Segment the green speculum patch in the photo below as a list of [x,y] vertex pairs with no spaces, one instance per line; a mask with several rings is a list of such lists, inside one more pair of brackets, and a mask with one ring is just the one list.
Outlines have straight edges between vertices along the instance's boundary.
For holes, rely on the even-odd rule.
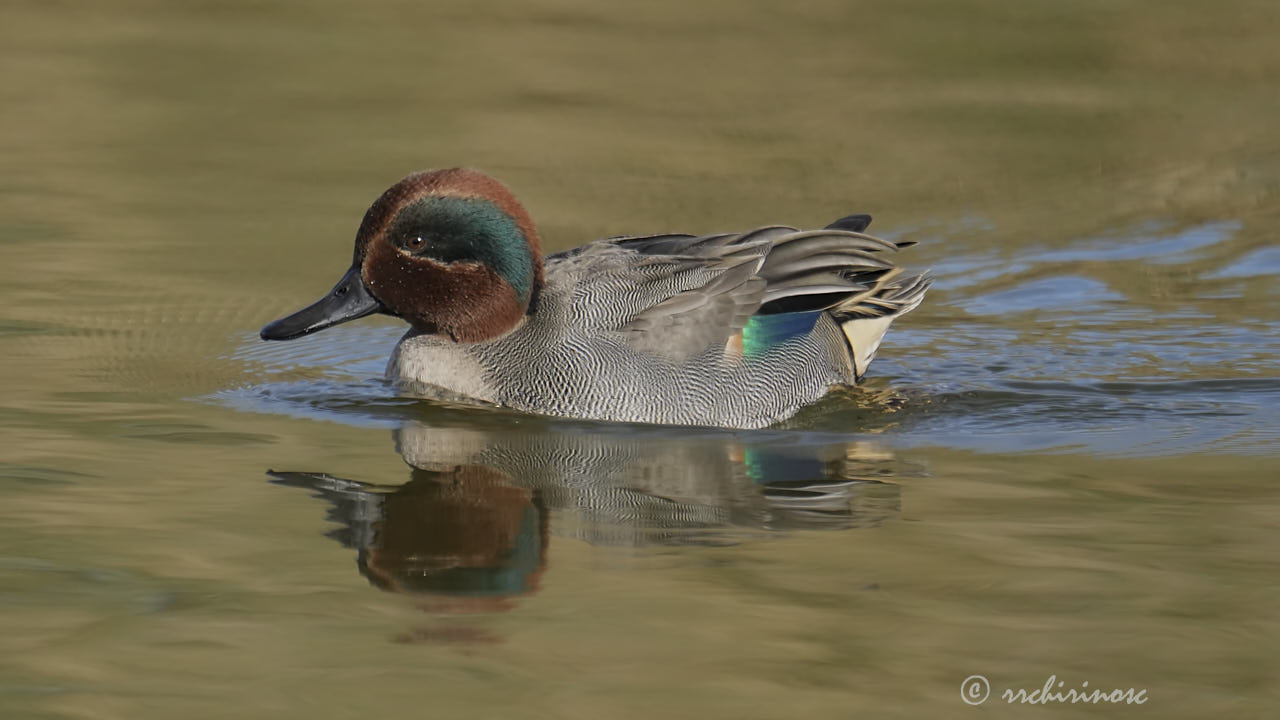
[[490,267],[512,287],[520,298],[527,299],[533,286],[534,260],[527,240],[515,219],[485,199],[449,197],[427,197],[409,204],[399,212],[388,231],[388,238],[399,247],[415,255],[445,263],[462,262],[478,262]]
[[752,316],[743,328],[743,353],[750,358],[762,355],[796,337],[807,334],[812,331],[822,312],[818,311],[785,313]]

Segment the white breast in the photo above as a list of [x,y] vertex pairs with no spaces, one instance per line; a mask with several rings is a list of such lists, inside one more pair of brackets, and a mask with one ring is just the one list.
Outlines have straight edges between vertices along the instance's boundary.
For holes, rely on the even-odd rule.
[[473,355],[457,344],[426,336],[406,336],[396,347],[391,356],[386,371],[387,378],[398,386],[412,394],[444,399],[496,402],[496,394],[487,382],[484,371]]

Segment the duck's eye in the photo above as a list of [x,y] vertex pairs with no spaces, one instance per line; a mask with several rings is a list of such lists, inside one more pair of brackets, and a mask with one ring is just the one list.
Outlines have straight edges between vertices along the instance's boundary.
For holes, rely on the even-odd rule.
[[413,249],[418,249],[424,246],[425,242],[424,238],[421,236],[410,236],[406,241],[407,246]]

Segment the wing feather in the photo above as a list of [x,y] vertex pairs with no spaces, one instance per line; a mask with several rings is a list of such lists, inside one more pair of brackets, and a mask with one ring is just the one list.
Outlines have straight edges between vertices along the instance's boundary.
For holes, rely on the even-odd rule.
[[789,226],[765,226],[745,233],[704,235],[670,234],[610,238],[546,258],[548,280],[574,287],[570,321],[576,325],[620,333],[634,348],[680,360],[742,341],[742,331],[754,315],[830,312],[838,317],[882,317],[916,306],[930,282],[922,275],[903,276],[890,256],[909,243],[895,243],[862,233],[871,217],[853,214],[821,230],[801,231]]

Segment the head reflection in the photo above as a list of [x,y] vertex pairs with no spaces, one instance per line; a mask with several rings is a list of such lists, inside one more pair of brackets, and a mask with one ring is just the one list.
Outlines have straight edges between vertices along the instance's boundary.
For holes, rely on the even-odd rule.
[[408,482],[373,483],[305,472],[270,472],[275,483],[311,489],[330,502],[329,517],[340,526],[327,534],[358,551],[358,569],[376,588],[418,596],[426,609],[444,612],[489,612],[509,609],[517,597],[536,592],[547,562],[551,533],[599,545],[725,545],[756,539],[772,531],[799,529],[836,530],[875,525],[899,513],[899,486],[890,481],[905,471],[892,455],[872,444],[801,433],[732,433],[661,430],[631,431],[574,426],[553,429],[409,423],[395,431],[395,449],[411,468]]
[[361,573],[379,588],[390,591],[501,598],[532,592],[543,569],[548,532],[546,508],[534,491],[514,486],[507,477],[487,467],[461,466],[447,473],[413,469],[411,481],[383,497],[380,520],[374,523],[374,543],[359,549],[358,563]]

